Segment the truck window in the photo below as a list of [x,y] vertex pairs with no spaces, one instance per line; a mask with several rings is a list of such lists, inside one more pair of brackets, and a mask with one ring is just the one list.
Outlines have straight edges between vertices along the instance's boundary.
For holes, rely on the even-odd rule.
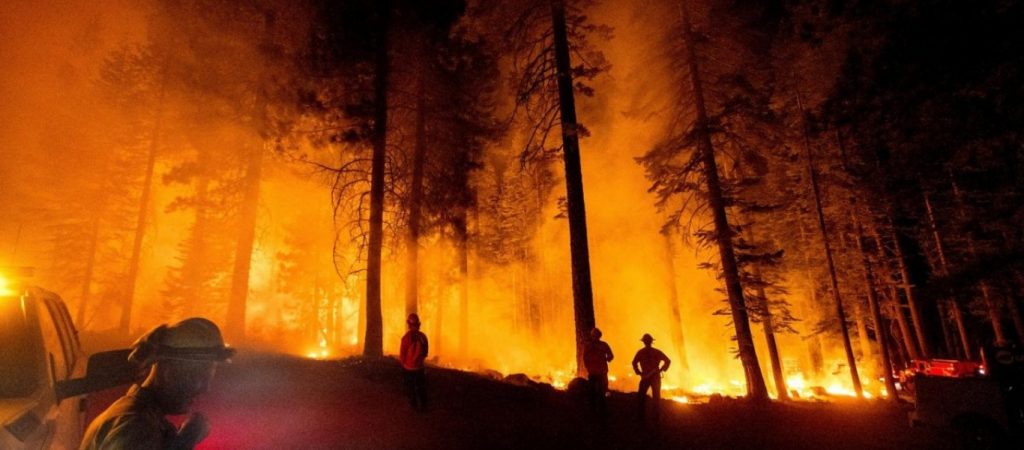
[[69,370],[65,355],[61,334],[49,311],[49,306],[40,305],[39,318],[39,323],[43,338],[44,343],[46,350],[53,358],[55,373],[57,379],[56,381],[66,379],[69,374]]
[[61,302],[59,305],[62,315],[64,316],[73,337],[74,343],[76,349],[80,348],[80,344],[77,327],[73,321],[65,303]]
[[61,343],[62,350],[67,366],[67,376],[70,376],[74,368],[75,360],[74,362],[75,355],[71,333],[63,315],[61,313],[59,307],[61,301],[57,299],[48,298],[45,302],[52,321],[55,325],[58,331]]
[[71,345],[68,349],[71,361],[71,369],[73,371],[77,364],[79,356],[80,343],[77,329],[70,315],[64,302],[57,302],[56,305],[57,306],[61,317],[63,317],[63,322],[70,337],[70,341]]
[[0,358],[0,398],[15,398],[29,395],[38,388],[45,375],[45,363],[39,343],[38,335],[33,335],[31,325],[32,314],[25,311],[23,300],[17,297],[0,297]]

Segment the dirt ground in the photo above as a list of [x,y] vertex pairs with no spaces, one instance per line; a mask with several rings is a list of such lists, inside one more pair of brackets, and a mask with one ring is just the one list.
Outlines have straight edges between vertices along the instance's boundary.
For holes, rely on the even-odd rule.
[[740,401],[725,400],[714,404],[688,405],[664,401],[661,425],[638,420],[634,395],[615,392],[609,400],[609,420],[603,428],[591,418],[585,403],[567,393],[544,386],[517,386],[470,373],[444,369],[428,368],[430,405],[425,413],[414,412],[403,395],[399,365],[391,359],[373,361],[356,358],[333,361],[316,361],[284,356],[244,355],[233,364],[221,367],[212,389],[195,406],[212,421],[213,431],[200,449],[582,449],[594,448],[631,449],[689,448],[694,449],[878,449],[953,448],[954,438],[946,431],[909,428],[905,410],[874,402],[810,403],[778,404],[757,408]]

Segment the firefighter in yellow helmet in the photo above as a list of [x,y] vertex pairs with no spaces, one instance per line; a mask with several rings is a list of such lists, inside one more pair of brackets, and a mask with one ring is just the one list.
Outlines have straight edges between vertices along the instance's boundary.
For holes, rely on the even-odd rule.
[[86,432],[79,450],[164,449],[192,449],[209,434],[210,425],[201,413],[193,412],[178,429],[164,416],[187,414],[195,397],[207,391],[218,363],[227,361],[234,353],[233,349],[226,347],[218,327],[212,322],[203,318],[190,318],[171,325],[162,325],[145,334],[133,344],[129,360],[143,367],[151,367],[144,382],[132,386],[127,393],[96,418]]

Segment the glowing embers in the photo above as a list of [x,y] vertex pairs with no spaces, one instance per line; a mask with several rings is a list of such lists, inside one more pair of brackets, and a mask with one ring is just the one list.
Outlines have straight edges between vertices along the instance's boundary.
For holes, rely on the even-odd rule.
[[319,342],[318,348],[307,353],[306,356],[311,359],[316,359],[320,360],[327,359],[330,354],[328,348],[326,339],[321,338]]

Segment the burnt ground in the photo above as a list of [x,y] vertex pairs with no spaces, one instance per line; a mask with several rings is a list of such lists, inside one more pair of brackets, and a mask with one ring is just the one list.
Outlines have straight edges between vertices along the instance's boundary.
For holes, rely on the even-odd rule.
[[430,407],[426,413],[414,412],[403,395],[400,368],[394,359],[370,360],[355,358],[332,361],[317,361],[284,356],[248,355],[220,368],[212,390],[195,405],[209,417],[214,429],[200,449],[458,449],[467,448],[524,449],[651,448],[713,448],[904,449],[953,447],[954,438],[948,431],[909,428],[905,410],[876,402],[798,403],[754,407],[738,400],[725,400],[713,404],[687,405],[664,401],[661,425],[644,424],[637,418],[634,396],[615,392],[609,400],[610,415],[607,427],[603,429],[591,421],[585,404],[568,393],[545,386],[517,386],[472,373],[428,367]]

